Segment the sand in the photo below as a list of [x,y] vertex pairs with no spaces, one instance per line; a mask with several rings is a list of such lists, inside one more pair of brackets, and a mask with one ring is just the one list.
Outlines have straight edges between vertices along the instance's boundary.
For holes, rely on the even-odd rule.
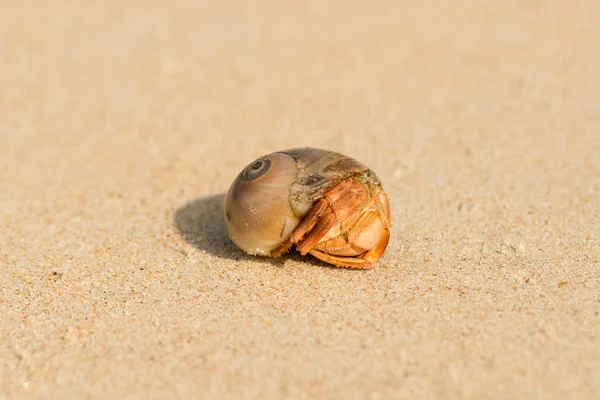
[[[32,0],[0,2],[0,399],[164,398],[247,399],[598,399],[600,392],[600,8],[597,1],[324,1],[101,1]],[[375,270],[365,271],[335,269],[308,257],[290,255],[278,261],[243,254],[228,238],[222,218],[224,194],[240,169],[259,155],[296,146],[314,146],[339,151],[365,162],[380,176],[392,202],[393,224],[391,244]]]

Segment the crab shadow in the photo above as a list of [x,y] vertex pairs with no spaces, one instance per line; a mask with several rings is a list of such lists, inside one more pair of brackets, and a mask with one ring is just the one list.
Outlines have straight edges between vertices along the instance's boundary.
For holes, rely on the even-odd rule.
[[174,215],[173,222],[178,232],[185,241],[199,250],[207,252],[218,257],[237,261],[241,260],[258,261],[280,266],[287,260],[297,258],[292,254],[276,259],[254,256],[245,253],[232,242],[227,232],[223,216],[224,215],[223,204],[225,194],[220,194],[200,198],[187,203],[178,209]]
[[203,197],[189,202],[178,209],[174,215],[174,224],[182,238],[189,244],[202,251],[205,251],[219,257],[237,260],[244,259],[250,259],[250,257],[241,251],[229,238],[223,219],[223,206],[224,194]]

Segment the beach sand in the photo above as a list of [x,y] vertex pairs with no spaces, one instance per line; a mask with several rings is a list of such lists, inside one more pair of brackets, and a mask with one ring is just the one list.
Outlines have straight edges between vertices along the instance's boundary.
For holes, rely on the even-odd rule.
[[[598,399],[600,390],[600,9],[596,1],[372,1],[115,1],[24,0],[0,3],[0,399],[126,398],[285,399],[435,399]],[[301,145],[337,150],[364,162],[380,176],[393,208],[392,240],[377,268],[366,272],[332,268],[311,258],[293,254],[277,260],[245,255],[229,241],[222,217],[224,193],[240,170],[259,155]]]

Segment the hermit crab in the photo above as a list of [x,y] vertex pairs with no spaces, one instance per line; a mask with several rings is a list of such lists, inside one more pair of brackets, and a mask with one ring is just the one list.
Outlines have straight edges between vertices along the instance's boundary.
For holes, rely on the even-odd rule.
[[230,237],[235,244],[249,254],[276,257],[286,252],[293,246],[303,255],[309,254],[327,263],[340,267],[369,269],[374,267],[388,245],[391,224],[389,201],[376,174],[357,160],[336,152],[314,148],[295,148],[269,154],[257,159],[245,167],[234,180],[224,200],[224,219]]

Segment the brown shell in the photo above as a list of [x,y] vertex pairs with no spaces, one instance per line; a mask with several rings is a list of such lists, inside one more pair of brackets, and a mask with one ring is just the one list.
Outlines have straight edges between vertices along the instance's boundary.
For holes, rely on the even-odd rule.
[[295,159],[298,167],[297,181],[290,187],[290,201],[294,209],[301,210],[300,215],[304,215],[308,208],[326,192],[341,181],[351,176],[363,175],[366,181],[372,185],[380,185],[379,180],[374,172],[370,170],[367,166],[352,158],[336,152],[307,147],[288,150],[283,152]]

